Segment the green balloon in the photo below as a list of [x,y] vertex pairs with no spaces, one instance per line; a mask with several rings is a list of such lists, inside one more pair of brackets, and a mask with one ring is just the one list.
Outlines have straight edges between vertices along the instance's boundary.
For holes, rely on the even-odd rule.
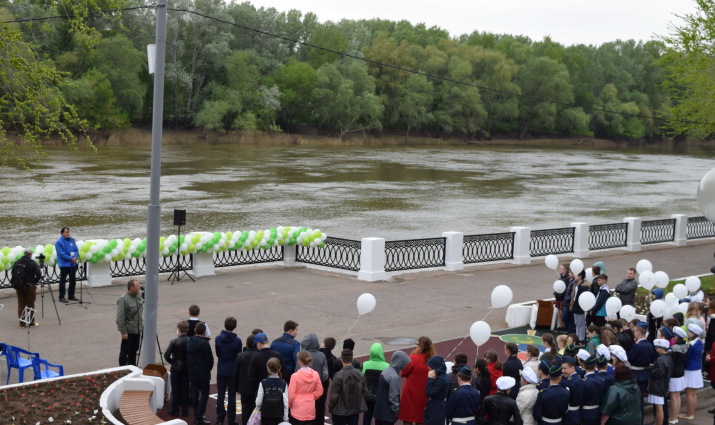
[[103,250],[105,254],[106,253],[110,253],[112,250],[111,244],[110,246],[109,244],[105,246]]

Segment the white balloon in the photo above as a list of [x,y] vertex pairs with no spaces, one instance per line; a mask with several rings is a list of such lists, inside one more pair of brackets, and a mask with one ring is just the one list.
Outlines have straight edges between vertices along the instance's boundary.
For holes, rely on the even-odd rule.
[[491,330],[490,325],[483,321],[476,321],[470,328],[470,336],[473,341],[475,345],[480,346],[487,342],[491,336]]
[[596,300],[594,294],[589,291],[581,294],[578,299],[579,306],[585,311],[587,311],[594,307]]
[[672,292],[679,299],[677,300],[682,300],[688,296],[688,292],[687,287],[683,284],[679,284],[675,285]]
[[685,281],[685,285],[687,289],[690,293],[693,293],[698,291],[701,285],[701,282],[699,278],[694,276],[689,276]]
[[664,289],[668,286],[670,280],[668,274],[662,271],[658,271],[654,273],[655,277],[656,283],[655,282],[656,287]]
[[590,283],[591,282],[593,281],[594,277],[592,268],[587,268],[585,272],[585,277],[586,281]]
[[678,298],[672,293],[668,293],[665,297],[665,301],[666,303],[671,309],[676,310],[678,306]]
[[644,271],[652,271],[652,265],[650,261],[646,259],[639,260],[636,266],[636,270],[638,274],[642,273]]
[[651,303],[650,307],[650,311],[653,316],[657,318],[663,317],[666,313],[668,308],[666,303],[662,300],[655,300]]
[[97,245],[92,245],[89,250],[90,253],[93,254],[97,253],[99,249]]
[[673,314],[674,314],[673,310],[669,307],[667,310],[667,311],[663,317],[664,319],[668,319],[673,318]]
[[685,314],[686,314],[687,311],[690,303],[684,302],[678,305],[677,311],[682,313]]
[[545,263],[547,267],[555,271],[558,266],[558,259],[555,255],[551,254],[545,257]]
[[626,319],[624,320],[631,321],[635,316],[636,312],[634,307],[630,305],[624,305],[621,307],[620,314],[621,318]]
[[513,294],[511,290],[508,286],[504,285],[499,285],[493,289],[491,296],[492,308],[496,309],[508,306],[511,302],[513,298]]
[[704,216],[711,222],[715,222],[715,168],[713,168],[703,177],[698,186],[697,193],[697,198],[699,207]]
[[645,270],[639,274],[638,279],[640,285],[644,288],[648,290],[652,290],[655,285],[656,281],[655,275],[651,271]]
[[622,304],[621,300],[617,297],[610,297],[606,302],[606,309],[607,315],[612,316],[616,315],[620,310],[622,306]]
[[570,268],[574,275],[578,275],[580,272],[584,270],[584,266],[583,262],[579,259],[573,259],[570,264]]
[[553,288],[555,292],[560,294],[564,292],[566,289],[566,285],[563,281],[559,279],[560,280],[556,280],[553,285]]
[[365,294],[360,295],[357,301],[357,305],[358,313],[362,315],[369,313],[373,311],[376,305],[376,299],[372,294],[368,293],[363,293]]

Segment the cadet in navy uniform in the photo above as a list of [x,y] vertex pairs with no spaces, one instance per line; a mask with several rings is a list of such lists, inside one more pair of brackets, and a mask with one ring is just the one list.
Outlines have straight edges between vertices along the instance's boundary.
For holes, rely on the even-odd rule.
[[586,372],[581,368],[576,360],[580,351],[586,351],[577,349],[573,343],[567,346],[564,352],[564,358],[569,357],[574,359],[574,364],[576,372],[582,379]]
[[595,368],[597,360],[595,356],[591,356],[583,361],[586,371],[584,378],[584,391],[583,404],[581,414],[582,425],[599,425],[601,420],[600,407],[602,398],[605,393],[605,381],[596,372]]
[[545,359],[539,363],[537,374],[540,382],[537,386],[537,390],[543,390],[549,387],[550,383],[549,375],[549,371],[552,366],[552,364],[549,360]]
[[551,366],[549,371],[550,381],[550,386],[539,392],[533,410],[533,416],[539,425],[563,425],[563,420],[569,409],[569,390],[560,385],[562,378],[562,366],[557,364]]
[[575,367],[575,359],[571,357],[564,357],[562,366],[564,377],[561,382],[561,385],[568,389],[570,394],[568,411],[564,419],[564,425],[579,425],[581,421],[581,407],[583,403],[583,398],[584,384],[583,380],[578,374]]
[[609,365],[608,360],[605,355],[599,354],[597,357],[598,375],[603,379],[604,383],[604,394],[614,383],[614,375],[610,374],[608,370]]
[[447,400],[446,409],[446,417],[454,424],[476,425],[476,416],[478,412],[480,404],[480,392],[471,385],[472,377],[472,372],[470,368],[465,366],[461,368],[457,374],[458,387],[451,392]]
[[[647,392],[647,385],[650,377],[646,368],[655,362],[655,352],[653,347],[646,339],[646,332],[648,327],[648,323],[642,321],[637,323],[634,334],[636,339],[635,343],[628,354],[628,358],[630,361],[631,369],[634,373],[639,388],[643,397]],[[644,417],[644,400],[641,396],[641,416]],[[641,419],[641,424],[643,423]]]

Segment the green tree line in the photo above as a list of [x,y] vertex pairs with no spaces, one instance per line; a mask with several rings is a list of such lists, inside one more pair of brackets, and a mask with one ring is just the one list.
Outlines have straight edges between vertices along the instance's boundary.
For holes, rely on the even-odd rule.
[[[667,117],[683,99],[671,95],[674,86],[684,86],[669,73],[675,57],[662,40],[639,41],[619,40],[598,45],[561,45],[547,37],[538,42],[522,36],[476,32],[455,36],[437,27],[378,19],[319,23],[314,12],[286,11],[218,0],[175,0],[169,7],[190,10],[237,24],[232,26],[191,13],[168,11],[164,112],[166,125],[177,129],[200,128],[221,132],[252,130],[299,132],[311,128],[341,138],[352,132],[401,132],[407,138],[417,134],[443,138],[482,139],[495,135],[542,136],[585,135],[606,138],[639,138],[660,139],[669,134],[658,117]],[[40,20],[15,25],[23,41],[36,47],[44,66],[60,71],[65,84],[58,85],[68,103],[73,105],[79,117],[99,128],[113,129],[150,123],[154,76],[148,76],[146,46],[154,41],[154,11],[149,8],[123,12],[120,20],[89,14],[84,21],[92,31],[74,31],[72,23],[62,19]],[[62,14],[61,3],[19,0],[0,7],[1,20]],[[143,0],[128,0],[124,7],[153,5]],[[275,34],[280,38],[241,28],[237,25]],[[315,49],[302,43],[323,47],[330,50]],[[0,102],[0,111],[9,108]]]

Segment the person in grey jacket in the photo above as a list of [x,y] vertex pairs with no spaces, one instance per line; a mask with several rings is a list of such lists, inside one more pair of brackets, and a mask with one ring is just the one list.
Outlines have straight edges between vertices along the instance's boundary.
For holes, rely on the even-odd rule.
[[626,277],[621,283],[616,286],[615,290],[619,295],[622,305],[629,305],[633,306],[634,304],[635,295],[638,285],[637,281],[635,280],[636,270],[633,268],[629,268],[627,272]]
[[[309,351],[311,358],[311,368],[317,372],[321,379],[321,382],[325,391],[328,387],[329,371],[325,354],[319,350],[319,343],[316,334],[310,333],[304,337],[300,344],[302,350]],[[315,401],[316,417],[315,424],[321,424],[324,422],[325,412],[325,398],[322,397]]]
[[392,356],[389,367],[383,370],[380,376],[378,386],[374,411],[375,425],[385,425],[394,424],[397,420],[400,407],[401,386],[400,373],[411,361],[408,355],[401,351],[396,351]]
[[368,395],[366,383],[364,378],[361,372],[352,366],[353,358],[353,352],[348,349],[344,349],[341,354],[340,360],[343,366],[340,371],[335,374],[332,381],[329,398],[329,409],[332,415],[334,425],[357,425],[360,413],[367,410],[366,399]]

